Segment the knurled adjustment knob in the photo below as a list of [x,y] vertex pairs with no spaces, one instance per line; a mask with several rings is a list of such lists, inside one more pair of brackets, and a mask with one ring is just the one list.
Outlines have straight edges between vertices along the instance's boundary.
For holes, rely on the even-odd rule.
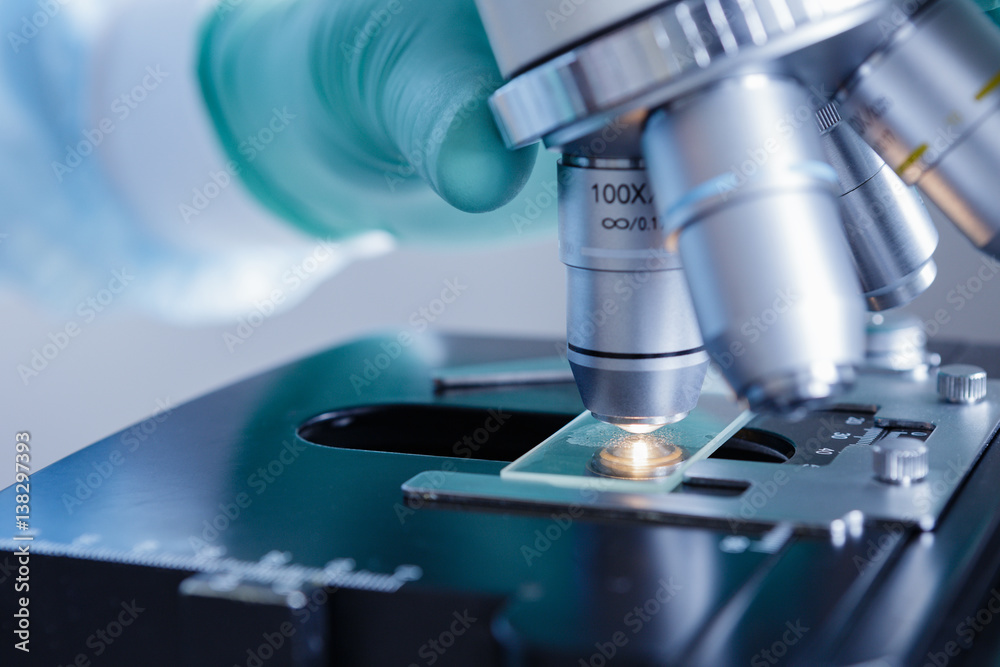
[[940,367],[937,384],[938,393],[942,400],[950,403],[971,404],[981,401],[987,395],[987,374],[981,367],[965,364],[953,364]]
[[836,102],[830,102],[816,112],[816,120],[821,134],[827,133],[839,124],[842,119]]
[[875,478],[883,482],[892,484],[907,485],[921,481],[927,476],[929,468],[927,447],[924,442],[915,438],[899,437],[878,442],[872,445]]

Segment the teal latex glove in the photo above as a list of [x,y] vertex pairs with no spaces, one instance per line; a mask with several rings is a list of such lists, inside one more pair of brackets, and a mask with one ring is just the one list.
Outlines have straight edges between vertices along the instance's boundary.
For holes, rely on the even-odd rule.
[[[502,82],[472,0],[242,0],[224,0],[209,21],[203,38],[199,76],[214,123],[242,177],[260,199],[279,214],[317,235],[345,236],[369,229],[385,229],[403,240],[435,242],[509,236],[526,231],[511,218],[526,202],[489,215],[471,216],[460,212],[488,212],[512,200],[525,185],[536,161],[537,147],[511,152],[503,145],[486,100]],[[554,189],[539,181],[527,193]],[[450,205],[442,203],[426,184]],[[554,206],[546,217],[554,221]]]
[[994,22],[1000,25],[1000,0],[975,0],[977,4],[981,7]]

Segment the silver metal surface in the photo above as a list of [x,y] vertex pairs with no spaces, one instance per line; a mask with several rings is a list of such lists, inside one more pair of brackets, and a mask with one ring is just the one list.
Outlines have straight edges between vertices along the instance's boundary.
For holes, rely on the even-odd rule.
[[937,270],[932,257],[938,242],[938,235],[926,209],[915,191],[904,183],[846,122],[842,122],[836,103],[830,103],[818,111],[817,115],[826,159],[837,171],[841,192],[840,201],[844,227],[856,269],[869,310],[880,311],[904,305],[926,290],[934,280]]
[[837,96],[847,120],[907,183],[917,185],[977,246],[1000,257],[1000,208],[996,203],[996,174],[1000,159],[1000,32],[973,2],[966,0],[934,0],[910,17],[903,12],[892,26],[899,26],[885,45],[867,59]]
[[[872,478],[872,446],[858,443],[846,446],[834,460],[822,467],[704,458],[685,463],[680,476],[689,492],[677,492],[680,481],[675,474],[662,481],[630,481],[589,477],[585,470],[590,453],[585,450],[573,458],[568,441],[582,427],[592,426],[596,422],[573,422],[542,444],[561,444],[562,449],[548,465],[559,469],[558,474],[544,474],[546,454],[540,447],[525,457],[544,469],[536,474],[505,474],[500,477],[489,475],[424,473],[408,481],[403,488],[408,496],[447,502],[516,505],[547,511],[568,506],[656,521],[668,520],[722,526],[736,533],[769,525],[789,524],[801,532],[843,533],[846,517],[893,521],[931,530],[1000,424],[1000,403],[989,397],[973,406],[939,402],[934,380],[914,381],[891,375],[865,374],[843,399],[851,404],[878,405],[878,423],[933,424],[934,430],[926,438],[928,472],[922,484],[886,485]],[[745,488],[740,494],[718,495],[693,493],[689,490],[708,483],[719,488]],[[1000,385],[991,381],[991,396],[997,396]],[[809,448],[807,442],[796,442],[796,448]],[[699,418],[700,405],[688,419]],[[576,476],[564,468],[577,465]],[[820,426],[831,431],[835,423]],[[840,418],[851,419],[850,412]]]
[[478,387],[517,386],[574,382],[574,376],[565,358],[557,356],[547,358],[516,360],[482,364],[459,366],[437,369],[432,372],[432,380],[437,392]]
[[[512,147],[533,143],[545,137],[552,147],[600,128],[613,119],[635,109],[653,109],[716,80],[753,68],[772,67],[776,61],[864,24],[888,9],[890,3],[879,0],[832,0],[820,3],[803,0],[691,0],[668,3],[665,7],[539,65],[513,79],[490,99],[504,137]],[[835,81],[841,67],[811,53],[805,66],[830,71],[824,78]],[[875,47],[863,44],[850,53],[861,59]],[[523,17],[505,8],[511,19]],[[851,57],[842,66],[852,68]]]
[[794,412],[840,393],[852,380],[851,368],[863,358],[864,310],[840,223],[836,173],[825,163],[808,93],[792,80],[764,75],[748,75],[720,83],[654,114],[648,121],[643,143],[661,221],[674,233],[691,288],[692,298],[708,352],[719,362],[732,387],[756,410]]
[[598,0],[475,0],[502,75],[509,77],[547,57],[639,14],[667,4],[667,0]]
[[942,400],[949,403],[970,404],[976,403],[986,398],[987,388],[987,374],[983,369],[977,366],[966,364],[952,364],[941,367],[938,373],[937,380],[938,393]]
[[928,456],[927,448],[924,442],[915,438],[908,438],[902,437],[885,440],[872,445],[873,465],[875,478],[882,482],[891,484],[908,485],[921,481],[926,478],[929,471]]
[[667,424],[683,417],[696,405],[708,363],[678,255],[666,250],[667,232],[658,219],[642,160],[565,156],[559,168],[560,257],[567,266],[568,284],[567,332],[568,358],[585,404],[599,419],[622,426]]

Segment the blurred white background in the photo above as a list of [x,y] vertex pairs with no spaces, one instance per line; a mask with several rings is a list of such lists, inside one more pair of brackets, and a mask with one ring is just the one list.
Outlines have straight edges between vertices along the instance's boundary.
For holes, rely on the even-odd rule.
[[[34,467],[42,467],[154,413],[160,403],[177,405],[221,386],[352,338],[388,328],[406,328],[412,315],[439,295],[446,280],[458,279],[468,287],[432,326],[439,330],[541,337],[563,336],[565,281],[553,238],[523,244],[463,251],[402,250],[380,258],[358,262],[322,286],[300,306],[265,321],[248,340],[230,352],[223,337],[235,331],[237,322],[222,327],[185,329],[168,326],[112,306],[87,326],[39,375],[23,383],[16,366],[29,364],[33,349],[39,349],[66,324],[7,288],[0,290],[4,337],[0,353],[0,403],[3,415],[1,436],[13,446],[15,431],[28,430],[32,435]],[[932,338],[1000,343],[1000,275],[993,264],[979,255],[950,225],[939,221],[938,280],[910,309],[925,319]],[[12,482],[13,470],[4,465],[0,485]]]

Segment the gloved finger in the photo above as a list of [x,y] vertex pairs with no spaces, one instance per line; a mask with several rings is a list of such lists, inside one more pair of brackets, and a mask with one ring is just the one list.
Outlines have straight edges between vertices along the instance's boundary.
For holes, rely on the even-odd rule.
[[[223,0],[219,13],[208,23],[202,48],[200,75],[205,96],[219,133],[231,154],[244,165],[243,177],[264,201],[286,217],[301,220],[326,218],[333,192],[348,182],[379,192],[382,202],[412,188],[412,181],[427,181],[446,201],[466,212],[491,211],[512,199],[528,181],[538,150],[508,151],[501,141],[486,100],[502,82],[472,0],[342,0],[241,0]],[[253,134],[274,108],[286,108],[296,121],[267,150],[243,150],[241,139]],[[342,212],[356,220],[372,217],[368,212],[341,197]],[[314,227],[331,228],[328,220]]]
[[329,100],[346,94],[351,121],[366,130],[358,134],[358,140],[374,140],[387,154],[386,159],[411,166],[447,201],[461,210],[476,212],[494,209],[512,199],[525,183],[535,160],[536,148],[514,152],[505,148],[488,107],[487,98],[503,83],[472,0],[437,0],[431,3],[414,0],[357,0],[341,4],[327,15],[324,40],[341,46],[328,58],[324,89]]

